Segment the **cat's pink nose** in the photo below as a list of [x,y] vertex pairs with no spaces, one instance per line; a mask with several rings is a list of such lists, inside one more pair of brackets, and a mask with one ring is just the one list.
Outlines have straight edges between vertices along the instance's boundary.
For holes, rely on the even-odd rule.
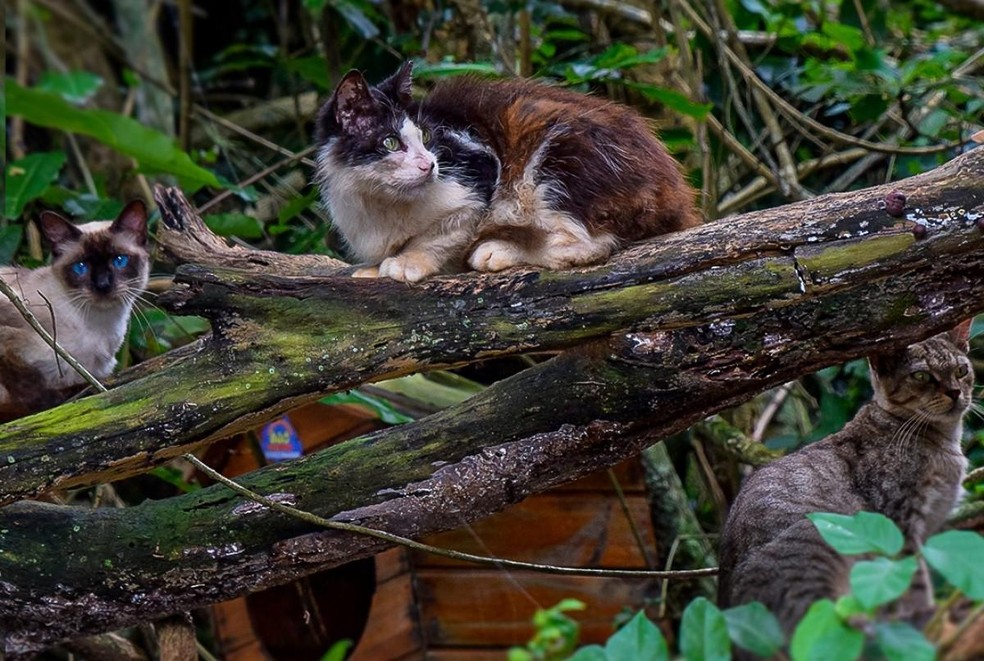
[[427,159],[425,160],[419,160],[417,163],[417,167],[423,172],[429,172],[433,170],[435,165],[433,161]]

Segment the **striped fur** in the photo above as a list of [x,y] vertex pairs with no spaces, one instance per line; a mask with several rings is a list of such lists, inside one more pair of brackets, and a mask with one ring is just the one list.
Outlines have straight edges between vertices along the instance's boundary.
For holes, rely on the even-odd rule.
[[[962,417],[971,405],[973,370],[967,355],[970,321],[948,333],[940,334],[897,353],[874,356],[870,359],[875,397],[841,431],[761,468],[747,480],[731,508],[720,543],[719,603],[725,607],[759,600],[776,614],[787,633],[792,631],[811,603],[821,598],[835,599],[847,591],[851,559],[842,557],[825,544],[805,515],[812,512],[855,513],[862,510],[878,512],[892,519],[902,529],[910,553],[941,526],[958,499],[966,463],[961,449]],[[921,575],[898,614],[918,617],[928,606],[927,584]]]

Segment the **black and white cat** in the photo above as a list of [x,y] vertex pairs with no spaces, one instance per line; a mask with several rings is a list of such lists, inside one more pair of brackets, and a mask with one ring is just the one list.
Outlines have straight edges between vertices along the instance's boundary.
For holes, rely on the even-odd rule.
[[[0,267],[0,276],[20,297],[38,320],[63,348],[97,378],[109,376],[116,364],[116,353],[122,344],[134,303],[148,282],[147,211],[142,201],[132,201],[114,221],[98,221],[77,225],[52,212],[43,212],[37,225],[52,250],[52,265],[32,270],[11,266]],[[6,297],[0,296],[0,420],[21,416],[57,404],[85,382],[29,325]]]
[[560,269],[602,261],[622,243],[699,224],[692,191],[676,163],[634,110],[614,103],[564,89],[522,80],[488,81],[465,77],[440,84],[419,104],[411,98],[411,65],[408,61],[397,73],[373,87],[355,70],[345,75],[321,110],[317,123],[318,162],[317,179],[333,220],[355,259],[367,265],[355,275],[388,277],[413,283],[435,273],[459,271],[468,266],[481,271],[496,271],[523,264]]

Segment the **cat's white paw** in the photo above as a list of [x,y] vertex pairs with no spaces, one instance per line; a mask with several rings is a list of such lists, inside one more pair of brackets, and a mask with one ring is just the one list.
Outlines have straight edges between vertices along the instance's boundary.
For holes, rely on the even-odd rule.
[[352,277],[357,278],[376,278],[380,277],[379,266],[372,266],[370,267],[365,267],[357,269],[352,275]]
[[431,275],[438,273],[441,268],[426,253],[410,252],[387,258],[379,265],[379,276],[410,283],[418,282]]
[[514,244],[500,240],[489,240],[481,243],[473,250],[468,260],[469,265],[475,270],[489,272],[499,271],[526,263],[523,252]]

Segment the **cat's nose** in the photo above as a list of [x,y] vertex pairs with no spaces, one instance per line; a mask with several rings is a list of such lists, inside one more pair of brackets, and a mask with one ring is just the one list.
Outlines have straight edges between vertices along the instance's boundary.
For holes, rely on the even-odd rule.
[[112,288],[112,274],[108,272],[99,272],[94,275],[93,281],[93,285],[97,292],[105,294],[109,292]]
[[959,400],[961,393],[960,389],[947,389],[944,394],[951,399],[951,401],[955,402]]
[[422,172],[430,172],[434,170],[435,165],[434,161],[428,159],[426,160],[418,161],[417,166]]

